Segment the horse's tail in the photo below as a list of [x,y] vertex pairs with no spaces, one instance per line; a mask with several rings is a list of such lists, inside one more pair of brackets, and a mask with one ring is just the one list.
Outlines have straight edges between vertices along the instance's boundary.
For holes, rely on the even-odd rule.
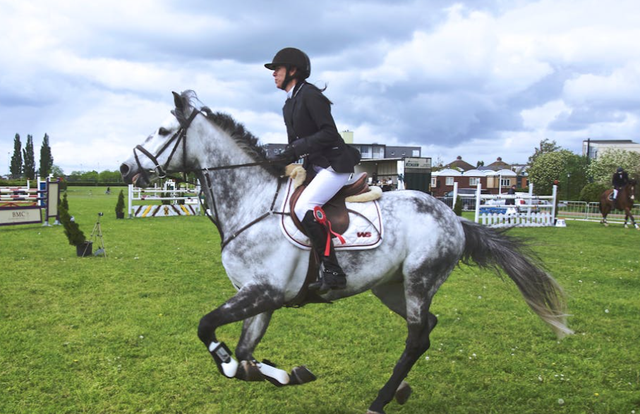
[[505,234],[505,230],[496,230],[461,218],[461,220],[465,235],[465,248],[462,259],[463,263],[469,264],[470,259],[482,268],[490,268],[500,275],[500,270],[504,271],[517,286],[530,308],[545,322],[549,325],[559,338],[574,332],[566,326],[566,305],[564,293],[560,286],[537,262],[533,255],[526,253],[527,249],[523,241]]

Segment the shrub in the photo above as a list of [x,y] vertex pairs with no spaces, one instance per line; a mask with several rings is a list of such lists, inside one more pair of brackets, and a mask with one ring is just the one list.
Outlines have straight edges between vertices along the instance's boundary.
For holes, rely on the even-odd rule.
[[69,208],[67,196],[67,195],[66,191],[63,195],[63,198],[60,204],[60,208],[63,208],[68,211]]
[[[60,204],[59,211],[60,221],[64,228],[64,232],[68,239],[70,245],[77,246],[82,245],[86,240],[85,234],[81,231],[77,222],[75,222],[74,218],[70,216],[68,209],[67,195],[65,192],[63,199],[63,203]],[[66,207],[62,205],[66,203]]]
[[124,199],[124,195],[123,190],[120,190],[115,208],[116,215],[119,217],[124,215],[124,205],[125,207]]
[[462,207],[463,209],[461,197],[458,195],[456,198],[454,209],[453,209],[455,214],[458,216],[461,216],[462,214]]
[[595,182],[586,185],[581,191],[580,196],[580,201],[593,202],[598,202],[601,195],[608,187],[602,184],[596,183]]

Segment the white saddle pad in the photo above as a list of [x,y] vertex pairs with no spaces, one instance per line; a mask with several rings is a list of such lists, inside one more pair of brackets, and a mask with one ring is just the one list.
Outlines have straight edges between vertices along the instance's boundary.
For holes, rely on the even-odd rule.
[[[346,243],[342,243],[338,238],[333,238],[333,244],[337,250],[357,250],[372,249],[378,247],[382,241],[383,231],[383,227],[378,202],[374,200],[365,202],[347,202],[346,205],[349,212],[350,223],[348,228],[342,235]],[[300,231],[295,225],[290,215],[290,198],[294,191],[293,181],[290,178],[287,185],[287,192],[282,206],[282,210],[285,214],[281,215],[281,228],[286,238],[293,244],[298,247],[306,250],[310,250],[311,246],[309,238]]]

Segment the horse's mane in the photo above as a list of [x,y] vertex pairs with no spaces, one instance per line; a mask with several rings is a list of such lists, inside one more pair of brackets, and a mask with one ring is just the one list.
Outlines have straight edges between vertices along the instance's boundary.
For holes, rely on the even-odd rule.
[[[206,115],[207,119],[214,124],[230,135],[242,150],[246,153],[256,162],[267,161],[267,154],[265,146],[260,143],[259,139],[246,129],[243,124],[236,121],[228,114],[220,112],[213,112],[208,106],[202,105],[194,91],[185,91],[180,95],[189,101],[192,107],[196,108]],[[280,176],[282,173],[282,167],[274,164],[266,163],[263,166],[269,173],[275,176]],[[183,120],[179,119],[180,123]]]

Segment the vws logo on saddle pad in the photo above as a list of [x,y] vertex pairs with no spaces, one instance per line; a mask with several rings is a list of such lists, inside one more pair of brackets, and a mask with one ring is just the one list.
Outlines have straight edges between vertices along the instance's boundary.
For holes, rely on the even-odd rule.
[[[332,240],[336,250],[357,250],[372,249],[378,247],[382,240],[383,228],[379,205],[376,199],[380,197],[381,192],[379,188],[373,186],[374,192],[366,193],[367,197],[356,196],[346,198],[345,203],[349,218],[349,224],[346,230],[341,234],[344,244],[338,236]],[[281,229],[288,240],[297,247],[307,250],[311,249],[310,240],[296,225],[291,216],[291,201],[295,191],[299,184],[300,179],[298,181],[293,173],[288,181],[286,193],[282,207]],[[366,177],[359,175],[354,181],[358,181]]]

